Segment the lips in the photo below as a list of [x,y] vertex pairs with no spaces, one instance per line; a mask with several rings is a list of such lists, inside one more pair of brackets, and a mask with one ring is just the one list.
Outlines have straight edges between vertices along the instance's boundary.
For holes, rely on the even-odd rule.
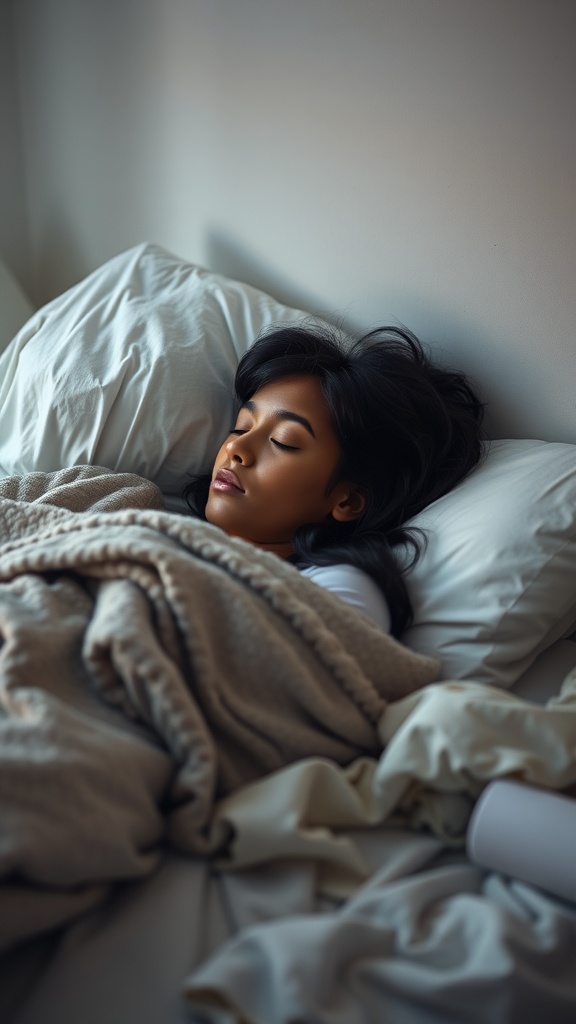
[[241,493],[245,493],[236,475],[232,470],[226,469],[220,469],[212,482],[212,488],[216,490],[225,492],[234,490]]

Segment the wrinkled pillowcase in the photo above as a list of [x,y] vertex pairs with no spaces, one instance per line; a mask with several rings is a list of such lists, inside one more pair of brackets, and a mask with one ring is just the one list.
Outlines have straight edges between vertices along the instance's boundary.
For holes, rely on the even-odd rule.
[[425,530],[428,546],[406,580],[414,611],[414,624],[401,639],[414,650],[441,658],[443,679],[469,679],[510,688],[543,650],[576,627],[576,445],[528,440],[499,440],[491,442],[486,458],[476,471],[448,494],[433,503],[411,522]]
[[239,359],[261,332],[277,323],[298,322],[311,315],[285,306],[260,291],[179,259],[155,244],[143,244],[112,259],[33,315],[0,357],[0,476],[19,475],[34,471],[51,471],[79,464],[96,464],[115,470],[137,473],[154,481],[165,494],[179,494],[191,475],[210,471],[216,449],[228,432],[234,415],[233,381]]

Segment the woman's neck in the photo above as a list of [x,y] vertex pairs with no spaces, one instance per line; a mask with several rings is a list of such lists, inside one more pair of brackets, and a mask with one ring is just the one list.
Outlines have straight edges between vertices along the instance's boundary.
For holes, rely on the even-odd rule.
[[271,552],[275,554],[282,559],[286,559],[293,554],[293,548],[291,543],[287,541],[284,541],[273,543],[260,542],[252,541],[253,544],[260,549]]

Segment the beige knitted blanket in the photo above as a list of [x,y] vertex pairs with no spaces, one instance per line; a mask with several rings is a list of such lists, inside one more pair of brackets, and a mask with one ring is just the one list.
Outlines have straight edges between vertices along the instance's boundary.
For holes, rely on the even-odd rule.
[[381,749],[376,727],[388,700],[396,700],[437,678],[438,664],[411,652],[282,561],[193,518],[166,513],[157,488],[138,477],[85,467],[47,475],[39,474],[0,481],[0,948],[63,922],[99,900],[113,881],[143,876],[154,868],[166,842],[193,854],[214,852],[219,839],[210,825],[215,798],[301,758],[316,755],[343,764]]

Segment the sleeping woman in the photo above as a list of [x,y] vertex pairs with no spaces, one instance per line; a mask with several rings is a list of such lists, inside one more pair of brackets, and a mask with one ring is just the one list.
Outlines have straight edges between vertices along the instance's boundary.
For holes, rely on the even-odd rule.
[[[412,611],[403,575],[420,553],[421,541],[405,524],[417,513],[456,485],[481,459],[483,406],[464,374],[440,368],[431,362],[416,337],[404,329],[380,327],[347,346],[328,328],[289,326],[276,329],[256,341],[241,359],[234,383],[240,409],[234,426],[217,455],[211,476],[200,477],[185,488],[185,497],[195,513],[228,533],[293,562],[304,575],[335,593],[375,621],[384,630],[398,637],[410,624]],[[395,555],[408,545],[414,553],[409,564]]]

